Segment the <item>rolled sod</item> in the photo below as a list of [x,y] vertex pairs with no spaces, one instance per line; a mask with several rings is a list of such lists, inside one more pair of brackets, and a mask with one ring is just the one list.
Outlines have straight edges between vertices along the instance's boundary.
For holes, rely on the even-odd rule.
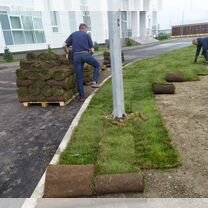
[[69,65],[73,64],[73,62],[71,58],[69,56],[69,59],[66,59],[66,55],[64,54],[59,56],[59,61],[60,59],[61,64],[65,65]]
[[38,87],[30,86],[28,89],[29,95],[36,96],[40,95],[41,89]]
[[26,96],[22,96],[18,95],[19,102],[31,102],[31,100],[28,95]]
[[28,94],[28,88],[26,87],[21,87],[17,89],[17,92],[18,96],[23,97],[28,96],[29,92]]
[[94,67],[88,64],[85,64],[84,67],[84,71],[87,72],[85,71],[89,72],[93,72],[94,71]]
[[74,84],[74,80],[73,82],[72,77],[68,78],[64,78],[66,79],[62,81],[53,80],[52,78],[52,80],[48,80],[47,83],[49,86],[56,86],[60,87],[64,89],[70,89]]
[[73,63],[73,54],[72,50],[69,50],[68,55],[68,59],[70,63]]
[[57,165],[53,166],[50,166],[47,168],[44,193],[44,198],[62,198],[83,197],[88,197],[93,195],[93,187],[95,174],[95,170],[93,165],[83,165],[85,166],[77,165]]
[[165,80],[168,82],[184,82],[185,80],[185,78],[184,73],[180,72],[178,73],[171,73],[166,75]]
[[152,89],[155,94],[174,94],[175,92],[175,86],[172,84],[165,84],[153,83],[152,85]]
[[53,92],[51,87],[50,86],[46,86],[41,89],[41,94],[45,96],[45,97],[49,97],[53,95]]
[[26,73],[26,78],[30,80],[39,80],[41,77],[38,71],[26,71],[25,75]]
[[63,96],[53,96],[47,97],[47,101],[51,102],[64,101],[65,102],[70,100],[73,96],[74,95],[72,90],[68,92],[65,92]]
[[20,102],[42,102],[46,101],[46,99],[43,95],[39,95],[35,96],[28,95],[26,96],[20,96],[18,97]]
[[36,62],[34,60],[30,61],[26,60],[20,60],[20,68],[23,69],[29,70],[32,69],[32,65]]
[[39,71],[39,76],[41,80],[47,80],[51,79],[53,74],[48,70],[42,69],[44,70]]
[[27,87],[31,85],[32,85],[33,82],[30,80],[21,80],[17,79],[16,82],[17,87]]
[[54,79],[58,81],[61,81],[68,77],[69,77],[74,74],[74,73],[73,69],[64,67],[60,67],[60,68],[55,67],[51,69],[50,68],[50,72],[53,72],[52,77]]
[[59,81],[61,81],[65,79],[66,77],[66,76],[65,72],[61,71],[57,71],[55,72],[54,72],[52,77],[56,80]]
[[103,56],[106,57],[110,57],[110,52],[103,52]]
[[28,59],[26,60],[32,61],[36,60],[39,55],[39,53],[27,53],[26,58]]
[[42,88],[46,86],[47,85],[46,81],[40,80],[33,80],[32,83],[32,87],[37,88]]
[[16,75],[19,80],[24,80],[28,77],[26,75],[26,71],[25,71],[21,69],[17,69],[16,71]]
[[111,64],[110,60],[104,60],[103,65],[107,65]]
[[126,173],[128,174],[124,174],[106,175],[101,175],[96,177],[95,182],[95,191],[96,195],[108,194],[119,193],[124,193],[135,192],[133,193],[139,192],[143,192],[144,190],[144,178],[142,174],[140,173]]
[[52,52],[53,53],[40,53],[37,58],[37,60],[44,61],[56,61],[56,63],[54,64],[59,65],[60,64],[59,55],[56,54]]
[[84,71],[84,76],[92,76],[93,74],[93,72],[88,71]]
[[52,95],[55,97],[63,96],[65,92],[65,90],[59,87],[52,87]]

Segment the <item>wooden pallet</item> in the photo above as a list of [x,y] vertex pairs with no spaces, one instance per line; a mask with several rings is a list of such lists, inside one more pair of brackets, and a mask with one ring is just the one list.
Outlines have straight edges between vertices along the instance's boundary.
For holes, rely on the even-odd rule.
[[42,104],[40,105],[44,108],[47,108],[49,104],[59,104],[60,107],[64,107],[68,104],[75,98],[79,95],[78,94],[72,97],[72,98],[67,101],[59,101],[55,102],[57,101],[50,102],[52,101],[37,102],[24,102],[22,103],[24,107],[29,107],[30,104]]

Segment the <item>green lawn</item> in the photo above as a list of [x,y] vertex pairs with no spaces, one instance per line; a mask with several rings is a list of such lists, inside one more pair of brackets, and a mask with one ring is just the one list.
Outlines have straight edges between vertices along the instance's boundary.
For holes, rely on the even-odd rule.
[[127,113],[135,113],[142,112],[150,119],[146,122],[140,119],[133,119],[129,121],[123,126],[116,125],[108,121],[105,117],[111,114],[113,109],[112,98],[112,90],[111,79],[104,85],[93,99],[75,131],[71,142],[67,149],[62,155],[60,160],[60,164],[96,164],[97,174],[134,172],[142,168],[166,168],[175,167],[181,164],[181,159],[178,153],[177,149],[172,141],[167,129],[165,127],[160,113],[156,105],[155,96],[151,89],[152,82],[157,82],[164,83],[164,77],[169,72],[176,72],[181,71],[185,73],[185,78],[187,81],[192,80],[199,80],[198,74],[208,74],[208,71],[203,64],[204,60],[200,57],[199,64],[193,64],[194,55],[195,51],[195,47],[191,47],[165,54],[159,57],[149,59],[137,62],[127,67],[124,71],[125,105]]

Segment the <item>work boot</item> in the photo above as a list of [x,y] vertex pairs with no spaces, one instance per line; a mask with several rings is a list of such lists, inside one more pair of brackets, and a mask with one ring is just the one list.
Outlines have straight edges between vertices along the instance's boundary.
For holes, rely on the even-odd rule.
[[80,98],[78,99],[80,102],[84,102],[85,100],[85,98]]
[[99,88],[100,86],[96,83],[98,82],[93,81],[91,85],[92,88]]

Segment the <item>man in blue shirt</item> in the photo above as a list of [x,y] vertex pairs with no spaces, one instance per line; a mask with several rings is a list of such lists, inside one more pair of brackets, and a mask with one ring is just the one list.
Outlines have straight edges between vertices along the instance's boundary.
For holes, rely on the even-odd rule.
[[66,40],[64,46],[64,50],[67,56],[68,52],[68,50],[67,52],[68,47],[72,46],[73,58],[73,60],[75,67],[77,84],[80,98],[81,101],[83,101],[85,97],[84,94],[84,64],[86,63],[93,66],[94,67],[94,71],[93,80],[91,87],[95,88],[99,88],[98,81],[99,77],[100,65],[98,62],[92,55],[94,52],[93,43],[91,37],[87,34],[88,28],[86,24],[80,24],[79,29],[79,31],[77,31],[71,34]]
[[201,48],[202,50],[202,56],[203,54],[206,60],[206,64],[208,64],[208,37],[204,37],[206,38],[199,38],[192,41],[193,45],[196,45],[197,47],[195,58],[194,62],[196,63],[199,55],[200,55]]

